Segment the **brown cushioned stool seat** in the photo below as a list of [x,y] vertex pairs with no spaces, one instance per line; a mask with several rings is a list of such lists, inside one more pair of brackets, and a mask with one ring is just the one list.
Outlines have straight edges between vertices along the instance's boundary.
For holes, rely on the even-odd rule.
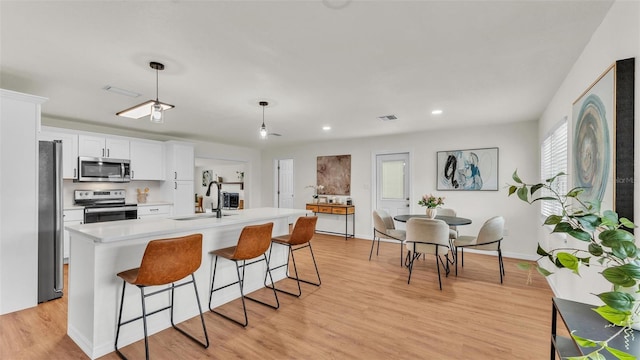
[[[244,294],[244,271],[246,266],[260,262],[265,261],[267,265],[267,272],[265,275],[265,283],[267,275],[271,280],[272,287],[274,282],[269,269],[269,261],[265,254],[270,245],[273,226],[272,222],[260,225],[245,226],[242,230],[236,246],[219,249],[209,252],[216,256],[214,266],[209,303],[209,310],[219,315],[240,325],[244,326],[248,326],[248,320],[245,301],[245,298],[270,307],[275,309],[279,309],[279,302],[275,289],[273,292],[275,299],[275,305],[270,304],[250,297]],[[239,321],[212,308],[212,301],[215,292],[236,284],[239,284],[240,292],[244,315],[244,321]],[[237,281],[218,287],[214,287],[218,261],[220,257],[234,262],[236,267]],[[240,268],[242,268],[242,276],[240,273]]]
[[[149,352],[147,328],[147,316],[155,314],[164,310],[170,309],[171,323],[174,328],[189,338],[207,348],[209,343],[195,280],[194,273],[200,266],[202,257],[202,234],[194,234],[181,237],[155,240],[150,241],[147,245],[139,268],[135,268],[123,271],[117,274],[123,281],[123,286],[114,347],[116,352],[121,358],[126,359],[117,346],[121,327],[134,321],[142,319],[143,323],[146,359],[149,359]],[[202,342],[178,327],[174,323],[174,289],[189,284],[193,284],[197,303],[204,333],[205,341]],[[124,304],[125,291],[127,283],[137,286],[140,290],[142,306],[142,315],[122,322],[122,315]],[[171,291],[170,304],[161,308],[148,313],[146,309],[145,299],[153,295],[162,294],[167,291]],[[171,285],[166,288],[145,293],[145,289],[150,286],[159,286],[162,285]],[[190,276],[191,280],[175,284],[179,281]]]
[[[317,265],[310,242],[314,235],[317,222],[317,216],[306,216],[298,218],[290,235],[279,236],[271,239],[271,245],[276,244],[288,247],[287,263],[271,268],[271,271],[282,267],[286,267],[287,277],[297,281],[298,292],[296,293],[274,288],[275,290],[298,297],[301,296],[301,291],[300,282],[302,282],[317,286],[321,286],[321,281]],[[295,259],[293,252],[305,248],[309,248],[315,269],[317,278],[315,282],[304,280],[299,278]],[[295,276],[289,276],[289,256],[291,257]],[[270,261],[271,251],[268,257]],[[265,286],[267,286],[265,277]]]

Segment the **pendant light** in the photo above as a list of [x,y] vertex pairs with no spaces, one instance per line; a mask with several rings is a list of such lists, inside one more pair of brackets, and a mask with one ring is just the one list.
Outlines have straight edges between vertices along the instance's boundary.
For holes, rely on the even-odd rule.
[[163,115],[164,111],[175,107],[172,105],[160,102],[158,96],[159,83],[158,74],[159,70],[164,70],[164,66],[162,63],[154,62],[150,62],[149,65],[152,69],[156,70],[156,100],[150,100],[125,110],[116,113],[116,115],[137,119],[147,116],[149,116],[149,120],[153,123],[164,123]]
[[268,134],[267,128],[266,128],[264,120],[264,110],[267,105],[268,107],[268,102],[264,101],[260,101],[259,104],[259,105],[263,107],[263,113],[262,120],[263,118],[262,124],[259,131],[261,139],[266,139]]

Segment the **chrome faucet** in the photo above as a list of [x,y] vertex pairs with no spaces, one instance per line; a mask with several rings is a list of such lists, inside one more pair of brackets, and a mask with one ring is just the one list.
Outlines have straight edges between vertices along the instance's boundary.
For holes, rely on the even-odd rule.
[[216,211],[216,218],[221,218],[222,216],[221,203],[221,184],[216,181],[211,181],[208,186],[208,189],[206,193],[206,196],[210,196],[211,190],[211,186],[212,184],[216,184],[217,188],[217,209],[214,209],[212,204],[212,211]]

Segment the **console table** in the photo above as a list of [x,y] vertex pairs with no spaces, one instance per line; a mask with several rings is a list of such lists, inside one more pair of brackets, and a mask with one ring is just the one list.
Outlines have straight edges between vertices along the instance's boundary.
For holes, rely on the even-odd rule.
[[[344,235],[346,240],[349,238],[355,238],[355,205],[333,204],[311,204],[307,203],[306,206],[306,210],[312,211],[315,215],[320,214],[325,214],[344,215],[345,223],[345,229],[344,233],[335,232],[320,230],[316,229],[316,232],[335,234]],[[348,223],[349,215],[351,215],[352,229],[351,233],[348,232]]]
[[[559,313],[561,319],[569,333],[575,330],[577,335],[581,337],[599,341],[608,339],[620,329],[619,327],[606,327],[609,323],[592,310],[598,306],[557,298],[553,298],[551,333],[551,360],[556,359],[556,353],[562,358],[573,356],[581,356],[588,353],[598,348],[585,348],[578,345],[571,337],[561,336],[557,334],[557,318]],[[607,343],[614,348],[636,356],[640,356],[640,331],[633,330],[634,334],[635,340],[629,339],[629,349],[625,348],[624,333]],[[617,359],[612,355],[604,350],[600,352],[607,359]]]

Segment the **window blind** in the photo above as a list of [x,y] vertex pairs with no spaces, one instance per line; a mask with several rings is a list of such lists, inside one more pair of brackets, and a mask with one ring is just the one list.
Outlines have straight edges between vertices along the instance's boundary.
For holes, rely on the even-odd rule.
[[[541,181],[543,182],[561,172],[567,172],[568,153],[567,148],[568,144],[567,121],[565,117],[558,125],[544,140],[541,147]],[[550,201],[542,201],[541,210],[542,215],[546,217],[552,214],[561,214],[562,210],[560,203]],[[567,177],[563,176],[556,179],[553,185],[553,189],[563,196],[567,191]],[[543,188],[541,196],[551,196],[551,192]]]

